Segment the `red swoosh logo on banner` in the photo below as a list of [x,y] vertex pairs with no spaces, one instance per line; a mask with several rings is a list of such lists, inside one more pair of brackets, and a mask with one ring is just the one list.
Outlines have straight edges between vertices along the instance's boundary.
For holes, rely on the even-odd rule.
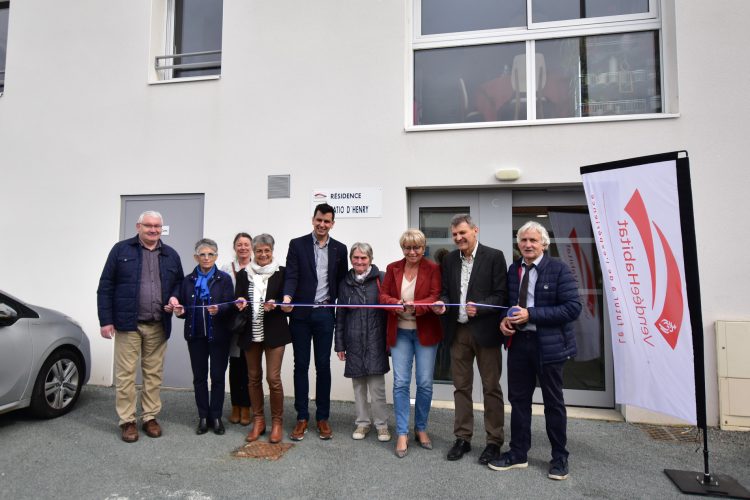
[[675,350],[680,331],[684,307],[680,273],[678,265],[671,248],[666,238],[656,223],[654,225],[659,237],[665,254],[667,279],[664,303],[662,311],[655,325],[670,346]]
[[595,317],[595,299],[592,292],[594,288],[593,277],[593,273],[589,266],[588,261],[583,253],[577,240],[577,233],[574,227],[570,232],[569,237],[572,241],[571,244],[575,253],[582,279],[585,281],[585,288],[588,290],[587,295],[587,307],[591,315]]
[[653,238],[650,226],[648,214],[645,205],[638,189],[637,188],[625,208],[626,213],[628,213],[635,224],[640,235],[643,243],[647,258],[651,276],[652,294],[652,308],[655,301],[656,275],[655,258]]

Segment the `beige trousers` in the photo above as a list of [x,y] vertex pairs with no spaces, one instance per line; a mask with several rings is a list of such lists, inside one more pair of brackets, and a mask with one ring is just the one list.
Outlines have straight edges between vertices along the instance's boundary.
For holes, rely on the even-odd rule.
[[151,322],[147,323],[138,323],[138,331],[116,331],[114,356],[115,362],[116,408],[120,425],[136,421],[136,383],[137,365],[140,357],[143,383],[141,393],[142,421],[146,422],[155,418],[161,410],[160,390],[162,382],[164,360],[167,344],[164,330],[161,322]]

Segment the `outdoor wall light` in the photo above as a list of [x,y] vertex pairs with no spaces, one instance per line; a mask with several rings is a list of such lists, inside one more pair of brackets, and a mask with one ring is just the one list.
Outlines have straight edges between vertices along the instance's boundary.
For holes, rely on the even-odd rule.
[[496,171],[495,174],[496,179],[500,181],[515,181],[519,179],[521,174],[520,169],[516,168],[501,168]]

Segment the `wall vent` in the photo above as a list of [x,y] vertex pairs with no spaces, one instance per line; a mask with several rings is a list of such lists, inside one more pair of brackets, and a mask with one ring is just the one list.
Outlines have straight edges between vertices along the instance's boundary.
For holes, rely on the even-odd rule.
[[268,175],[268,199],[286,198],[290,198],[290,175]]

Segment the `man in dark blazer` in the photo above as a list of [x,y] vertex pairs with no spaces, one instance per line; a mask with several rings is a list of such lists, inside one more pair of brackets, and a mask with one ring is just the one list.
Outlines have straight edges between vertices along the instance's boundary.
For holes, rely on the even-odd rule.
[[[502,366],[501,353],[502,337],[497,330],[502,315],[499,308],[478,306],[473,304],[504,306],[507,297],[506,278],[507,270],[505,258],[501,251],[480,244],[477,240],[479,229],[468,214],[458,214],[451,221],[452,237],[457,248],[443,259],[441,300],[434,307],[435,314],[446,314],[446,327],[445,344],[450,347],[451,370],[454,386],[455,417],[454,428],[455,441],[447,456],[448,460],[455,461],[471,450],[470,444],[473,433],[473,403],[472,394],[474,358],[477,362],[484,396],[484,420],[487,443],[478,461],[483,465],[499,457],[504,438],[504,404],[500,380]],[[443,303],[466,305],[445,307]]]
[[[334,224],[335,213],[333,207],[325,203],[316,206],[312,220],[313,232],[290,241],[286,263],[286,273],[283,291],[285,303],[327,305],[336,303],[339,283],[348,270],[346,246],[330,237],[329,233]],[[297,413],[297,422],[290,436],[292,440],[301,441],[307,431],[309,416],[308,404],[309,388],[308,372],[311,354],[311,341],[313,347],[316,371],[316,418],[319,437],[325,440],[332,438],[332,431],[329,422],[331,381],[330,360],[335,320],[335,309],[331,307],[316,307],[312,306],[281,308],[287,312],[291,311],[290,327],[294,353],[294,372],[295,406]]]
[[567,265],[559,260],[544,254],[550,243],[548,231],[537,222],[529,221],[518,230],[517,242],[522,258],[511,265],[508,275],[509,303],[514,305],[500,324],[500,331],[508,338],[508,397],[512,406],[510,450],[488,464],[491,469],[499,471],[528,467],[527,454],[531,445],[532,396],[538,379],[543,398],[547,434],[551,444],[552,457],[548,473],[550,479],[563,480],[568,478],[568,452],[566,448],[566,410],[563,394],[563,365],[577,353],[573,323],[580,313],[582,306],[576,281]]

